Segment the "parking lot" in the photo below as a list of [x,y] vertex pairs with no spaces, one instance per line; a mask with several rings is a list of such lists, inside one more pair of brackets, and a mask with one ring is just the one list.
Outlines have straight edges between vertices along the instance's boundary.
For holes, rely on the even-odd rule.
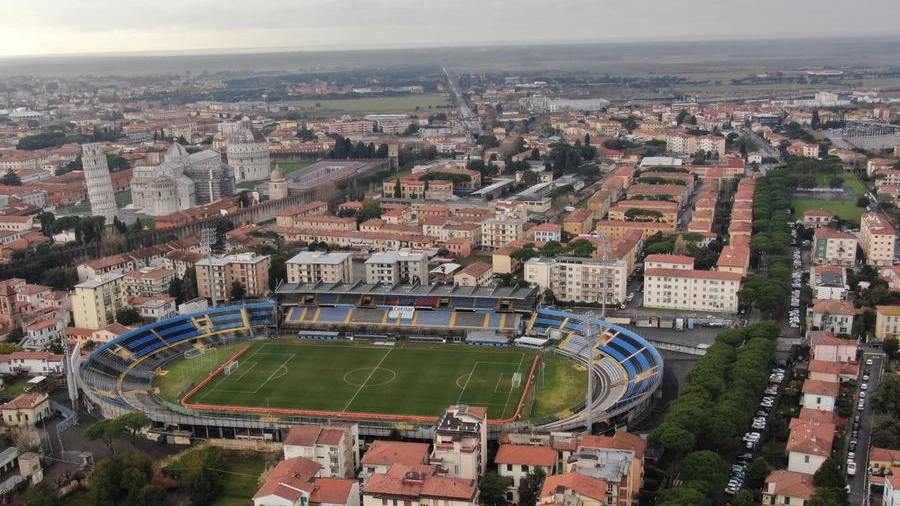
[[770,372],[769,383],[759,404],[758,409],[748,431],[744,435],[742,439],[746,450],[736,458],[736,462],[732,465],[732,469],[725,492],[732,495],[737,494],[743,487],[749,467],[755,457],[755,453],[766,431],[770,414],[777,402],[777,398],[785,379],[785,370],[781,368],[775,368]]

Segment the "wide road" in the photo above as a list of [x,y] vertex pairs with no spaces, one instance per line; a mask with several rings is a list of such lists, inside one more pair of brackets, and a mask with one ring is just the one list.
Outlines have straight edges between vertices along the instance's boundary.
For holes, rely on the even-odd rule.
[[472,111],[467,104],[455,79],[450,74],[446,67],[441,67],[446,77],[450,91],[453,96],[459,110],[460,118],[461,123],[467,135],[469,144],[474,144],[473,136],[477,138],[481,133],[481,127],[479,118]]
[[[860,369],[858,384],[867,383],[867,395],[864,409],[860,411],[854,411],[854,415],[861,414],[861,419],[855,460],[857,468],[856,476],[848,476],[848,484],[850,485],[849,504],[853,506],[865,504],[865,493],[869,447],[871,443],[871,431],[874,415],[869,398],[881,380],[883,367],[883,354],[878,350],[864,347],[863,355],[860,360]],[[865,370],[869,370],[869,379],[866,383],[862,379]],[[872,365],[866,365],[867,360],[872,360]],[[848,429],[848,433],[853,429]]]

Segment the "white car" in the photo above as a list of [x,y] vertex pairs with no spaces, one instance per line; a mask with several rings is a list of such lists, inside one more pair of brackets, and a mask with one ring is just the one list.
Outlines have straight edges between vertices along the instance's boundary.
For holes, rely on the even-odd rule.
[[870,365],[869,366],[873,365],[873,361],[871,358],[866,360],[866,365]]
[[863,383],[860,385],[860,389],[864,391],[867,390],[868,386],[867,383]]

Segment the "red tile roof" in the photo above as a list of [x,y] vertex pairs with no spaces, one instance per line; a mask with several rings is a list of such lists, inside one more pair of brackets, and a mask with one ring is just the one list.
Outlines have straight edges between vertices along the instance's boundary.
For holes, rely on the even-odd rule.
[[545,481],[541,491],[541,499],[551,497],[556,494],[558,489],[573,490],[578,494],[588,497],[600,502],[605,502],[607,486],[606,481],[588,476],[577,472],[570,472],[563,474],[548,476]]
[[740,282],[743,276],[738,273],[714,271],[675,269],[670,269],[654,268],[645,270],[645,277],[653,276],[670,277],[701,279],[709,279]]
[[553,468],[555,464],[557,456],[556,451],[549,447],[545,446],[524,445],[516,444],[501,444],[494,461],[498,464],[516,464],[534,466],[541,466]]
[[[811,497],[814,487],[812,481],[812,475],[788,470],[774,470],[766,479],[766,485],[763,490],[766,495],[773,496],[783,496],[807,500]],[[774,483],[774,490],[769,493],[769,484]]]
[[305,494],[310,494],[314,488],[314,476],[322,469],[321,465],[312,460],[302,457],[297,457],[280,461],[267,477],[266,480],[253,497],[255,499],[271,495],[275,495],[296,502]]
[[391,465],[398,464],[413,465],[426,463],[429,455],[429,443],[400,442],[376,440],[371,444],[361,460],[361,464],[378,465]]
[[357,480],[331,477],[329,478],[316,478],[314,484],[314,488],[309,500],[310,504],[347,504],[354,489],[357,484]]

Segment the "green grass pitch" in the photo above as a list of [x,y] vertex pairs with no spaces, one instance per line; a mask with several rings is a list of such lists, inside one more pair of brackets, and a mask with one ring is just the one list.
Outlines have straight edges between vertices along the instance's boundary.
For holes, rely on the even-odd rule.
[[[488,408],[488,418],[503,419],[513,416],[522,396],[535,353],[531,350],[420,343],[400,343],[393,347],[354,343],[294,341],[289,338],[252,343],[252,348],[238,360],[238,366],[229,374],[220,374],[190,398],[189,403],[225,406],[314,410],[338,412],[431,416],[438,416],[450,405],[459,403]],[[517,372],[522,379],[517,386],[512,383]]]

